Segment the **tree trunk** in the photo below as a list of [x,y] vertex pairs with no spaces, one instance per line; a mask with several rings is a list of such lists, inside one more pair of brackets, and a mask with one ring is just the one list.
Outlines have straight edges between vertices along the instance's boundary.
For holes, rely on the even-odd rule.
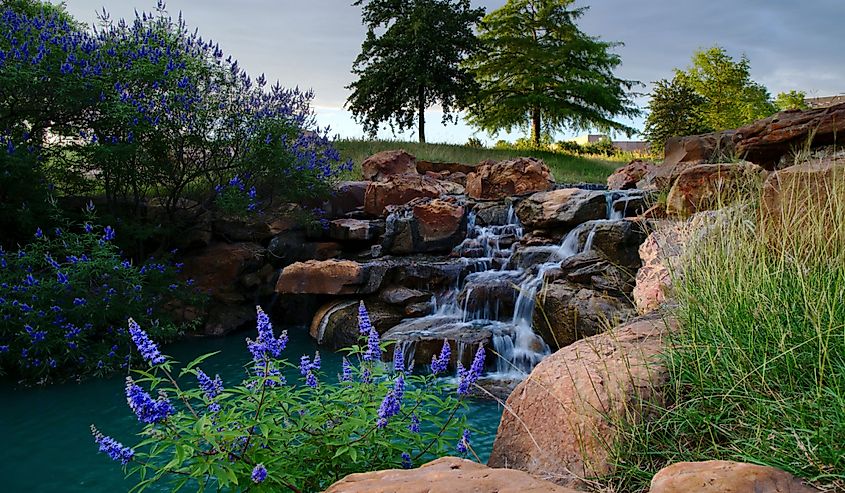
[[540,144],[540,138],[541,116],[541,112],[539,107],[532,108],[532,141],[535,147],[539,148]]
[[424,87],[421,85],[418,90],[418,134],[420,143],[426,143],[425,132],[425,118],[424,114],[426,109],[424,93]]

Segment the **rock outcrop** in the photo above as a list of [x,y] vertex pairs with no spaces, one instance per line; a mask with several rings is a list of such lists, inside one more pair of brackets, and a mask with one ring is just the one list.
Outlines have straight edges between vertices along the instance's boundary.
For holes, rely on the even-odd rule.
[[537,365],[526,380],[520,383],[507,400],[506,409],[502,418],[488,465],[524,470],[538,477],[554,477],[558,483],[574,485],[581,479],[611,473],[614,467],[609,460],[609,449],[616,438],[616,422],[621,419],[646,420],[645,412],[650,403],[661,402],[661,387],[665,384],[667,372],[659,357],[664,348],[663,338],[674,324],[654,316],[635,320],[607,332],[581,340],[556,352]]
[[684,170],[675,180],[667,197],[666,210],[668,214],[686,217],[700,211],[712,210],[730,205],[746,195],[750,191],[757,181],[761,181],[762,169],[750,163],[726,163],[722,164],[703,164],[690,167]]
[[776,468],[738,462],[713,460],[702,462],[683,462],[673,464],[661,470],[653,477],[649,493],[814,493],[820,491],[790,474]]
[[617,169],[607,178],[607,187],[611,190],[619,190],[636,188],[637,183],[656,165],[654,163],[640,160],[633,160],[627,164]]
[[397,175],[417,175],[416,158],[412,155],[403,150],[389,150],[383,151],[369,157],[362,162],[362,175],[365,180],[376,181],[386,181],[389,177]]
[[384,253],[399,254],[428,253],[434,252],[448,253],[466,238],[466,208],[462,204],[447,200],[437,199],[415,199],[404,206],[391,208],[386,221],[386,229],[382,243],[382,249]]
[[586,221],[605,218],[607,214],[607,203],[604,192],[586,190],[575,188],[568,188],[536,193],[521,201],[516,208],[516,213],[523,225],[528,228],[545,229],[569,229]]
[[533,158],[517,158],[510,160],[494,163],[481,164],[467,175],[466,193],[472,198],[483,200],[497,200],[517,195],[549,190],[553,185],[554,181],[550,169],[542,160]]
[[275,291],[280,294],[329,294],[333,295],[358,293],[366,279],[364,268],[357,262],[349,260],[328,260],[324,261],[310,260],[305,262],[298,262],[283,269],[278,279]]
[[405,470],[401,469],[370,472],[350,475],[329,487],[325,493],[507,493],[576,493],[575,491],[531,476],[523,472],[509,469],[494,469],[468,460],[451,457],[443,457],[414,469]]
[[366,189],[364,200],[364,212],[370,216],[382,217],[387,215],[386,207],[393,205],[404,205],[414,199],[423,197],[432,198],[437,198],[447,193],[447,189],[438,181],[429,176],[416,175],[392,175],[384,181],[371,182]]
[[[360,343],[360,336],[358,324],[358,312],[359,300],[336,300],[325,304],[318,309],[312,320],[309,330],[311,336],[318,344],[327,346],[332,349],[339,349]],[[399,323],[405,316],[403,308],[391,305],[375,300],[370,299],[365,302],[371,322],[379,333],[383,333]]]

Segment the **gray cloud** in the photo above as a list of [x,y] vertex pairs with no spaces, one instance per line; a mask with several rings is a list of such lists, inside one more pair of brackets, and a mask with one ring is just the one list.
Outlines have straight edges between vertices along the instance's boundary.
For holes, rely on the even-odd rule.
[[[845,93],[845,53],[842,49],[845,14],[843,0],[816,0],[801,2],[778,0],[648,0],[636,2],[629,0],[599,0],[589,3],[590,9],[580,23],[584,31],[608,40],[625,42],[618,50],[623,60],[619,76],[648,83],[671,75],[673,68],[686,66],[694,50],[720,44],[735,56],[745,53],[750,58],[753,78],[767,86],[773,94],[795,88],[817,96]],[[351,6],[352,0],[170,0],[168,10],[174,14],[182,10],[189,26],[198,28],[203,36],[218,41],[225,52],[234,55],[251,74],[265,73],[270,80],[280,80],[284,85],[314,88],[318,107],[340,108],[349,93],[343,88],[352,81],[350,70],[365,32],[360,20],[360,8]],[[105,4],[114,17],[131,17],[134,8],[150,11],[155,5],[154,0],[68,0],[67,7],[74,16],[89,23],[96,21],[95,12]],[[504,4],[504,0],[475,0],[474,4],[492,10]],[[335,125],[353,132],[354,126],[348,121],[338,121]],[[342,112],[332,111],[332,118],[341,118]],[[470,131],[461,126],[461,138]],[[575,5],[588,5],[584,0],[579,0]]]

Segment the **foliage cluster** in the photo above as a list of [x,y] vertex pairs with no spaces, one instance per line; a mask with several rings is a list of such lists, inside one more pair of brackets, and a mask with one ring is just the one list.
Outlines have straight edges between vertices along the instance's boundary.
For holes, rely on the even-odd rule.
[[90,220],[83,224],[33,230],[33,241],[16,251],[0,250],[0,371],[30,382],[40,382],[87,375],[101,375],[127,366],[129,362],[129,337],[122,325],[127,315],[143,321],[158,340],[170,340],[184,328],[173,323],[167,308],[179,303],[201,303],[200,296],[191,294],[190,283],[176,279],[181,266],[166,259],[150,259],[140,266],[123,259],[114,243],[116,232],[111,226],[100,227],[94,224],[93,207],[89,206],[87,216]]
[[43,4],[40,12],[3,5],[0,16],[0,133],[12,148],[30,148],[38,157],[31,171],[44,177],[36,182],[53,183],[61,194],[104,194],[112,211],[119,208],[131,218],[139,215],[145,201],[154,197],[173,221],[188,197],[205,201],[213,195],[215,187],[237,175],[257,189],[261,203],[280,197],[291,200],[325,192],[327,183],[346,167],[330,144],[326,131],[313,128],[312,93],[268,84],[263,74],[254,80],[215,43],[189,31],[182,18],[172,19],[161,1],[155,14],[139,13],[133,21],[113,21],[104,10],[99,27],[92,30],[80,28],[61,8]]
[[[297,363],[282,356],[288,341],[286,331],[276,337],[268,316],[258,307],[258,339],[246,341],[252,358],[246,369],[247,377],[238,385],[224,385],[219,376],[212,378],[199,368],[207,354],[184,366],[177,376],[175,362],[163,356],[145,332],[130,319],[130,331],[149,368],[135,370],[136,376],[127,378],[126,393],[129,404],[143,426],[140,442],[131,449],[91,428],[100,450],[124,465],[128,473],[138,477],[137,492],[157,482],[167,483],[174,491],[186,485],[193,489],[309,492],[322,490],[347,474],[388,468],[409,467],[453,450],[462,455],[473,453],[466,424],[466,406],[463,402],[484,366],[484,348],[480,347],[470,369],[459,368],[460,380],[455,393],[436,376],[445,371],[451,358],[451,348],[446,341],[441,352],[433,358],[430,375],[413,375],[405,370],[404,354],[396,347],[391,365],[381,362],[385,344],[380,342],[362,302],[359,312],[360,344],[348,349],[340,375],[326,375],[322,370],[319,352],[312,358],[304,354]],[[179,385],[187,375],[197,379],[189,388]],[[155,399],[142,385],[157,393]]]

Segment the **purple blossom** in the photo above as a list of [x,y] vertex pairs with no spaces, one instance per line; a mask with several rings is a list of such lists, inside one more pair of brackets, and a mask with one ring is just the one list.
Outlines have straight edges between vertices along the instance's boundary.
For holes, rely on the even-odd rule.
[[456,449],[459,454],[466,454],[470,445],[470,438],[471,434],[469,430],[465,429],[463,432],[461,437],[457,444]]
[[381,361],[381,352],[379,336],[378,332],[374,328],[370,328],[367,343],[367,347],[362,358],[366,361]]
[[403,469],[411,469],[413,465],[412,463],[411,456],[407,452],[403,452],[401,455],[401,459],[402,459],[401,465]]
[[104,235],[102,239],[107,242],[110,241],[114,240],[115,236],[115,232],[113,228],[110,226],[106,226],[104,229]]
[[143,358],[152,366],[154,366],[165,362],[165,358],[160,352],[158,347],[140,327],[134,320],[130,318],[128,326],[129,332],[133,342],[137,347]]
[[460,380],[457,391],[460,396],[464,396],[468,394],[470,389],[476,382],[483,371],[484,366],[485,352],[483,345],[480,344],[469,370],[463,371],[462,366],[459,366],[459,374]]
[[352,368],[350,363],[346,357],[343,357],[342,364],[342,372],[341,381],[346,382],[351,381],[352,377]]
[[359,333],[363,335],[368,335],[373,327],[369,316],[366,308],[362,300],[361,302],[360,300],[358,313]]
[[451,356],[451,348],[448,341],[444,340],[443,346],[439,355],[432,356],[431,372],[435,375],[446,372]]
[[393,370],[396,372],[405,372],[404,356],[403,351],[398,343],[394,345],[393,366]]
[[104,435],[93,425],[91,425],[91,431],[96,444],[99,445],[99,451],[105,453],[113,460],[118,461],[124,465],[133,459],[134,455],[134,451],[128,447],[124,446],[119,442],[110,437]]
[[400,403],[394,391],[390,389],[385,396],[378,410],[378,419],[375,425],[379,428],[385,428],[390,418],[398,414],[400,410]]
[[39,228],[41,227],[37,228],[34,236],[36,237],[34,238],[40,239],[44,237],[43,232],[41,228]]
[[267,471],[264,465],[259,463],[253,469],[251,474],[251,478],[254,483],[259,484],[265,481],[267,476]]
[[307,375],[311,368],[310,358],[306,355],[302,355],[300,361],[300,374],[303,376]]
[[222,381],[219,375],[215,375],[215,379],[212,379],[199,368],[197,370],[197,377],[200,389],[202,390],[207,400],[211,401],[209,405],[209,410],[213,413],[219,412],[220,408],[219,404],[214,400],[224,391]]
[[420,423],[418,415],[415,412],[411,417],[411,421],[407,429],[413,433],[419,433],[420,431]]
[[126,382],[126,392],[127,402],[140,421],[147,424],[156,423],[164,420],[169,416],[175,413],[175,409],[164,394],[160,394],[158,400],[153,400],[151,396],[133,381],[131,377],[127,377]]
[[268,357],[277,358],[286,347],[288,340],[287,332],[283,331],[277,339],[274,335],[272,325],[267,314],[263,310],[260,306],[256,306],[257,314],[257,328],[258,336],[255,342],[247,338],[247,346],[252,355],[255,362],[258,363]]
[[396,397],[397,401],[401,402],[404,396],[405,384],[403,375],[399,374],[396,379],[394,383],[394,390]]
[[316,377],[313,372],[309,370],[307,373],[305,383],[306,381],[306,385],[312,388],[316,388],[318,386],[318,382]]
[[319,351],[316,351],[315,354],[314,358],[311,364],[311,369],[317,371],[321,370],[321,359]]

